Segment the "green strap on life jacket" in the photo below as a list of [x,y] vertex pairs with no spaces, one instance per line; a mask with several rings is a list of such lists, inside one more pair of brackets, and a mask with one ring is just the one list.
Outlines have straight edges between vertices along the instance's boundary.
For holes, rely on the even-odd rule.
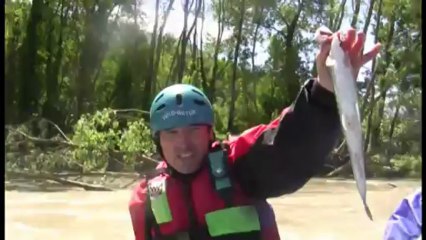
[[[208,213],[205,217],[207,226],[210,236],[214,237],[222,235],[244,233],[254,231],[260,231],[259,217],[256,208],[253,206],[241,206],[237,207],[231,207]],[[228,154],[225,148],[219,145],[218,150],[212,151],[209,155],[210,170],[215,189],[225,202],[227,206],[232,206],[233,188],[229,173],[228,162]]]
[[211,174],[213,177],[215,188],[219,192],[226,189],[230,189],[232,187],[231,182],[231,181],[228,175],[227,160],[227,156],[225,156],[226,152],[224,150],[220,149],[220,150],[212,152],[208,155],[209,161]]
[[228,208],[216,211],[206,214],[205,218],[210,236],[214,237],[223,235],[241,233],[249,232],[254,231],[260,231],[260,226],[259,217],[256,208],[253,206],[242,206],[236,207]]
[[166,189],[166,180],[164,177],[162,180],[158,181],[150,181],[148,185],[149,196],[150,198],[152,211],[156,221],[159,224],[166,223],[172,221],[172,216],[170,208],[167,197]]

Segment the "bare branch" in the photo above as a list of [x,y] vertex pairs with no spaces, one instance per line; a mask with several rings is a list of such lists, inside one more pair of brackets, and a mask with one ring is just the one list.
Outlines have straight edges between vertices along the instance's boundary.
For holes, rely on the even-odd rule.
[[122,113],[135,112],[140,113],[145,115],[149,115],[151,114],[147,111],[136,109],[131,108],[129,109],[113,109],[111,110],[115,113]]
[[289,26],[289,24],[286,19],[279,10],[277,13],[277,14],[280,19],[280,21],[281,19],[288,28]]
[[270,26],[269,28],[275,31],[277,31],[275,32],[281,35],[285,38],[286,38],[286,35],[284,31],[283,30],[279,30],[273,26]]

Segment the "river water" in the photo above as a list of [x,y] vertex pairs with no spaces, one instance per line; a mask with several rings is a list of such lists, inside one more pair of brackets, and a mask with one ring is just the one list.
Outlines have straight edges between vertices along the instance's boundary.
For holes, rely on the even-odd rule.
[[[368,185],[368,202],[375,221],[370,221],[364,212],[362,204],[353,181],[340,180],[313,179],[304,188],[293,194],[269,200],[274,208],[282,239],[291,240],[338,240],[381,239],[386,222],[391,213],[401,200],[421,185],[420,180],[369,180]],[[6,239],[15,240],[42,240],[57,239],[66,240],[70,239],[89,240],[100,239],[104,240],[133,239],[133,233],[127,206],[130,196],[130,190],[121,190],[113,192],[91,192],[74,189],[73,190],[44,192],[38,191],[22,191],[14,190],[5,192],[6,230]]]

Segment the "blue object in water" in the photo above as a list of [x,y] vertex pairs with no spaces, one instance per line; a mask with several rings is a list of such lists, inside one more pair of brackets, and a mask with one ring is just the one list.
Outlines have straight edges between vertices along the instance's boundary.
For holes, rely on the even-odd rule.
[[421,231],[422,225],[422,192],[420,187],[416,192],[403,199],[403,200],[391,216],[388,222],[386,227],[384,236],[384,240],[415,240],[422,239],[422,235]]

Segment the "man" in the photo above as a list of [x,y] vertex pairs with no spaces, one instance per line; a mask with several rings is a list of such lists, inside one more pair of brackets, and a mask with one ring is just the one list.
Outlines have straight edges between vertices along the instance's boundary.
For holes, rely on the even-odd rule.
[[[164,161],[157,168],[159,173],[142,181],[134,190],[129,207],[136,240],[159,239],[259,239],[280,240],[274,214],[266,199],[292,193],[304,186],[310,178],[316,174],[333,148],[340,133],[339,117],[333,92],[332,80],[325,66],[325,60],[329,53],[331,37],[322,46],[316,58],[318,77],[306,82],[293,105],[284,109],[279,117],[266,125],[259,125],[247,130],[237,137],[228,142],[215,142],[213,130],[213,109],[207,97],[198,89],[192,86],[179,84],[171,86],[163,90],[155,97],[150,110],[151,117],[150,124],[154,140]],[[362,55],[364,35],[352,29],[347,32],[345,43],[349,52],[351,63],[357,75],[361,66],[376,56],[379,50],[379,45],[366,55]],[[322,33],[330,36],[332,33]]]
[[422,239],[422,192],[420,187],[414,193],[403,199],[400,204],[393,213],[390,218],[385,229],[384,240],[415,240]]

